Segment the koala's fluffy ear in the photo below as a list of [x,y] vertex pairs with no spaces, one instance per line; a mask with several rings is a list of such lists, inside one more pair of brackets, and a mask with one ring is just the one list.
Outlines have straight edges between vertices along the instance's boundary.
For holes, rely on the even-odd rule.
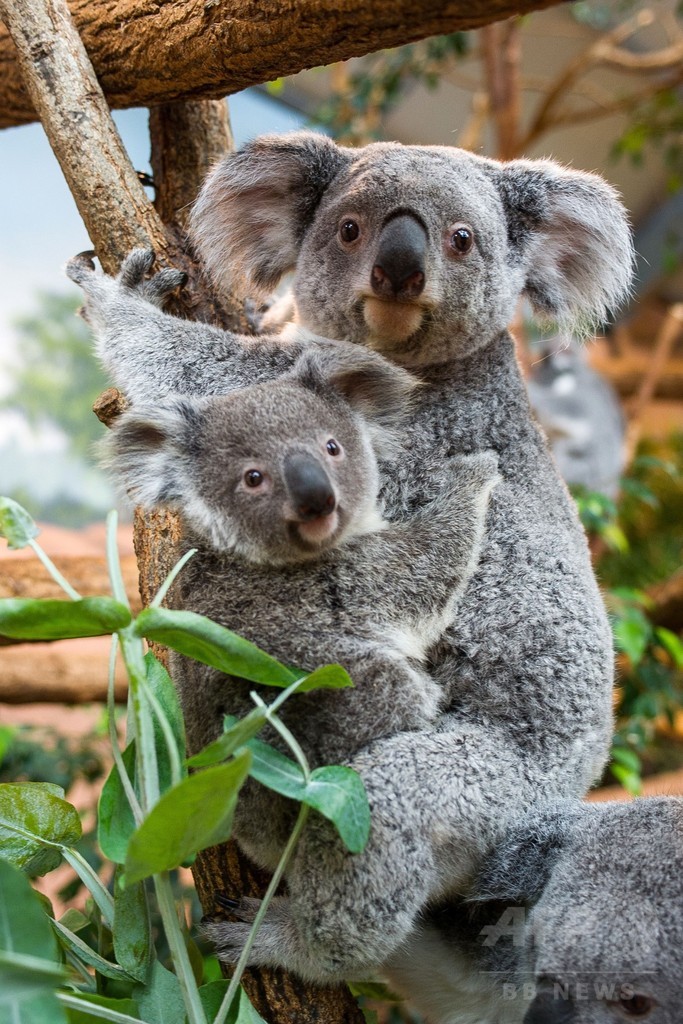
[[573,805],[564,805],[546,813],[541,812],[530,815],[517,827],[512,829],[485,862],[474,886],[471,898],[473,902],[501,901],[519,905],[532,905],[540,896],[567,841],[576,812]]
[[628,296],[632,283],[634,268],[634,255],[627,215],[616,191],[599,176],[564,168],[551,161],[516,160],[502,166],[498,178],[498,184],[508,220],[508,233],[511,247],[517,250],[526,269],[525,292],[538,312],[559,322],[561,327],[581,336],[586,335],[608,319]]
[[186,497],[191,487],[191,457],[201,429],[201,413],[199,405],[183,398],[176,397],[165,399],[155,406],[137,407],[122,414],[103,443],[103,460],[135,501],[147,507],[172,503]]
[[197,246],[216,284],[228,289],[241,285],[249,292],[267,292],[273,289],[285,273],[293,268],[298,256],[300,241],[325,191],[349,159],[348,153],[327,137],[311,132],[297,132],[285,135],[263,136],[248,144],[240,151],[227,157],[215,167],[203,186],[192,213],[191,230]]
[[304,386],[322,393],[332,390],[341,396],[368,421],[389,429],[396,427],[409,410],[413,396],[420,383],[413,375],[369,350],[346,343],[327,342],[313,345],[300,356],[291,372]]

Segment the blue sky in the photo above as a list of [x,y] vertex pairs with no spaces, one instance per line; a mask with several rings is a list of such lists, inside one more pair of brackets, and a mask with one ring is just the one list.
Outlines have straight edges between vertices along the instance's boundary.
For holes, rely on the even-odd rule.
[[[41,126],[34,124],[0,131],[0,391],[3,383],[3,366],[15,350],[16,341],[11,325],[13,318],[31,309],[33,298],[38,290],[65,291],[75,288],[63,276],[62,267],[70,256],[91,246],[73,200]],[[291,131],[303,124],[302,116],[256,90],[248,90],[229,99],[233,129],[238,146],[263,131]],[[114,117],[135,169],[149,171],[149,145],[146,108],[115,112]]]

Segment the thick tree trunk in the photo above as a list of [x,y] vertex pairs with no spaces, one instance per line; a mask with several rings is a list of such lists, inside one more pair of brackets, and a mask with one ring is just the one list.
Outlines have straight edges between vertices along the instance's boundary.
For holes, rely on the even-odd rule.
[[[217,97],[308,68],[343,60],[432,35],[468,29],[554,4],[558,0],[373,0],[258,0],[226,0],[203,2],[197,0],[70,0],[69,7],[111,107],[147,106],[182,98]],[[35,103],[21,84],[13,45],[0,26],[0,128],[36,120]],[[33,56],[40,61],[45,51],[35,47]]]

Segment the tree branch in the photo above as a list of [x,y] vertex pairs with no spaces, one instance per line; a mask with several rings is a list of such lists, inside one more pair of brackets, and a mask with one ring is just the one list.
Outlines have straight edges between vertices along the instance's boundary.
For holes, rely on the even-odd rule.
[[[375,0],[371,5],[364,0],[261,0],[222,0],[218,4],[191,0],[157,0],[152,5],[134,0],[70,0],[69,7],[111,107],[147,106],[179,99],[217,98],[255,84],[385,48],[398,46],[424,37],[473,28],[520,13],[552,6],[558,0]],[[0,26],[0,128],[36,120],[36,111],[20,82],[14,49]]]

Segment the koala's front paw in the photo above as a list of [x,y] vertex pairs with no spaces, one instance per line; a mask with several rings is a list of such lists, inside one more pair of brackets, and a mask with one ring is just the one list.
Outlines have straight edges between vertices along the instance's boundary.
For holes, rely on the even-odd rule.
[[[204,923],[202,929],[205,935],[215,946],[218,959],[230,965],[235,965],[243,949],[257,913],[261,905],[261,900],[245,897],[238,900],[230,900],[217,895],[216,902],[239,920],[235,922],[220,920],[210,920]],[[257,932],[250,951],[247,966],[275,966],[279,964],[288,929],[289,915],[287,898],[280,897],[273,900]]]
[[142,298],[158,307],[162,307],[167,296],[178,287],[184,285],[187,280],[187,276],[184,272],[171,268],[166,268],[156,273],[152,277],[148,277],[156,258],[154,251],[150,249],[135,249],[123,260],[117,282],[121,287],[138,295]]

